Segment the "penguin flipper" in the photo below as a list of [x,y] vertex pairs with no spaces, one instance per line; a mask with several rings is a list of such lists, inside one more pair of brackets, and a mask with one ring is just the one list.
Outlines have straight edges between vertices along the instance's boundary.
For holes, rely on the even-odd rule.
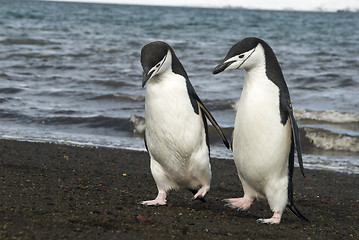
[[229,144],[227,139],[224,134],[222,130],[212,115],[209,111],[199,99],[198,98],[197,102],[203,114],[207,117],[214,127],[221,138],[226,147],[229,149]]
[[295,205],[294,203],[293,196],[293,182],[294,162],[294,151],[295,146],[294,141],[294,136],[292,135],[291,149],[290,150],[288,168],[288,201],[287,208],[295,215],[299,218],[306,221],[309,221],[298,209]]
[[304,170],[303,162],[302,157],[302,152],[300,139],[298,126],[294,117],[290,102],[288,104],[288,101],[283,101],[285,106],[284,106],[288,113],[291,121],[292,137],[293,135],[292,141],[294,141],[294,143],[296,151],[299,164],[302,175],[305,177]]
[[305,177],[304,170],[302,155],[301,143],[300,141],[299,130],[295,119],[293,113],[293,111],[290,111],[289,113],[291,120],[292,128],[292,132],[294,136],[294,142],[296,151],[299,164],[302,175]]
[[[199,114],[199,110],[201,110],[202,114],[206,116],[212,124],[218,133],[226,147],[229,148],[229,143],[222,130],[212,115],[209,111],[204,105],[197,94],[187,76],[186,81],[187,89],[188,93],[193,109],[196,114]],[[203,121],[205,121],[205,119],[203,116]],[[206,127],[206,123],[204,123],[205,125]]]

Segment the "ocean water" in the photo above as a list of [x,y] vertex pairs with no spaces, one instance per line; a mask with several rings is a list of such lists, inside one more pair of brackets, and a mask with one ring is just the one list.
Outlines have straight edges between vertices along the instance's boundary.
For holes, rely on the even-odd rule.
[[[243,71],[230,71],[214,76],[212,71],[233,44],[245,37],[254,36],[262,38],[274,49],[285,76],[300,130],[303,147],[305,167],[359,174],[359,14],[348,12],[328,13],[322,12],[266,11],[238,9],[220,9],[140,6],[7,0],[1,2],[0,15],[0,138],[11,139],[145,150],[143,141],[145,89],[141,88],[142,72],[139,59],[141,47],[152,40],[162,40],[171,44],[186,70],[198,94],[230,138],[234,123],[236,107],[243,85]],[[211,157],[232,158],[231,152],[225,148],[215,133],[211,131]]]

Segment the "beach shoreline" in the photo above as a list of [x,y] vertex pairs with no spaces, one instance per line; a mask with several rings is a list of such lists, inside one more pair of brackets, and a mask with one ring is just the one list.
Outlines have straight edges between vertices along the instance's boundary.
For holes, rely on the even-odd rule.
[[359,231],[356,224],[359,220],[359,191],[358,187],[359,175],[349,174],[320,170],[306,170],[306,178],[301,177],[299,169],[295,169],[294,180],[294,200],[298,208],[310,221],[305,223],[286,210],[281,223],[275,226],[257,225],[255,219],[272,216],[268,205],[265,200],[258,201],[246,212],[233,210],[225,207],[222,199],[241,196],[243,192],[232,160],[211,159],[213,177],[210,192],[205,196],[207,203],[191,200],[192,194],[187,190],[171,191],[166,206],[148,207],[137,204],[141,201],[154,198],[158,192],[149,168],[149,158],[146,152],[98,147],[84,147],[10,140],[0,140],[0,173],[1,181],[0,214],[0,239],[177,239],[288,239],[358,239]]

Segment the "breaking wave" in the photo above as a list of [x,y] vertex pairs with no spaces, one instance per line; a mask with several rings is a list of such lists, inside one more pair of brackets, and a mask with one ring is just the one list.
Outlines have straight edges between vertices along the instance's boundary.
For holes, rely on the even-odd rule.
[[305,132],[305,135],[315,147],[326,150],[335,150],[346,151],[359,152],[359,138],[355,136],[352,136],[345,134],[334,133],[327,130],[315,128],[306,127],[304,128]]
[[294,109],[294,113],[295,117],[299,120],[313,120],[326,122],[333,123],[354,123],[358,122],[359,124],[359,114],[357,113],[343,113],[331,110],[329,111],[316,111],[312,110]]
[[[323,111],[308,110],[300,109],[294,109],[294,114],[297,120],[312,120],[325,122],[332,123],[359,123],[359,113],[338,112],[338,111],[331,110]],[[237,111],[239,101],[235,101],[231,106],[234,111]]]
[[133,115],[130,117],[130,121],[133,125],[133,130],[135,133],[144,134],[145,128],[145,118],[140,116]]

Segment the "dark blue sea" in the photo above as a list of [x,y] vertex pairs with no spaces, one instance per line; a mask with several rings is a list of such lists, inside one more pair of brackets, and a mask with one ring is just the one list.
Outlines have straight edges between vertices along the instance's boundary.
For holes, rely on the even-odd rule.
[[[262,11],[239,9],[225,9],[160,7],[58,2],[2,0],[0,10],[0,138],[90,146],[102,146],[114,148],[145,149],[143,141],[145,89],[141,89],[142,71],[139,59],[141,47],[152,40],[162,40],[171,44],[186,70],[198,94],[230,138],[234,123],[236,106],[243,86],[243,71],[230,71],[214,76],[211,71],[225,55],[230,47],[243,38],[253,36],[262,38],[274,49],[283,70],[291,96],[293,106],[300,130],[303,147],[305,167],[359,174],[359,13],[343,12],[332,13],[322,12]],[[216,134],[211,133],[211,153],[213,157],[232,158],[231,152],[224,147]]]

